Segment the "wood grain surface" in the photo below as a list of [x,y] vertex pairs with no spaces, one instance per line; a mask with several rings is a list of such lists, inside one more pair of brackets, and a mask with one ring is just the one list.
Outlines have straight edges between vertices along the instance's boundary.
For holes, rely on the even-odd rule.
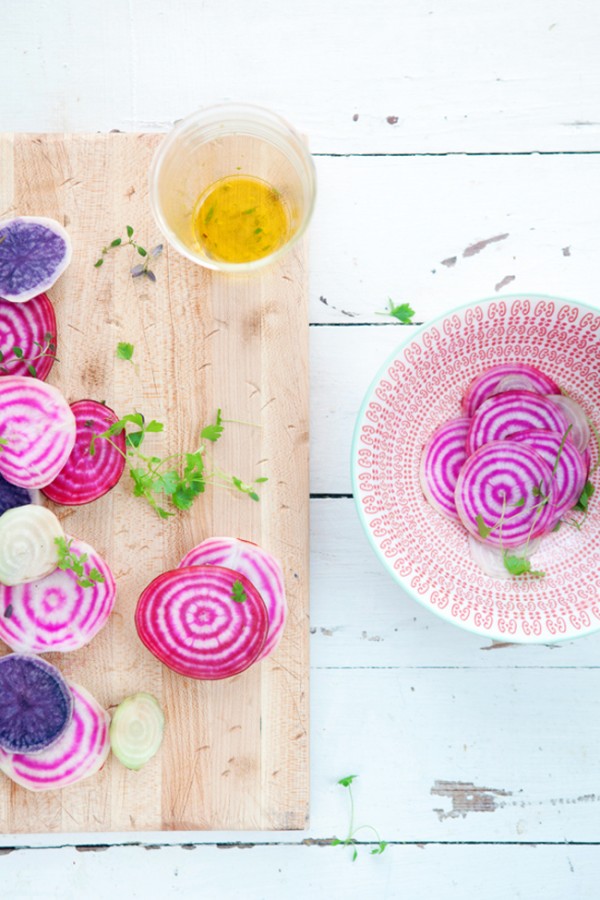
[[[68,533],[90,542],[109,561],[117,580],[117,602],[109,624],[88,647],[70,654],[50,656],[68,678],[84,685],[108,708],[136,690],[152,691],[164,706],[168,723],[161,753],[139,773],[128,771],[112,757],[99,775],[64,791],[35,796],[3,779],[0,785],[0,821],[3,832],[135,831],[173,829],[299,829],[307,826],[308,804],[308,314],[306,247],[298,245],[282,262],[259,276],[231,278],[202,270],[166,247],[154,266],[157,282],[131,277],[128,269],[141,259],[130,246],[107,254],[103,267],[93,268],[101,248],[131,225],[139,242],[149,248],[162,240],[148,206],[147,171],[160,135],[103,135],[5,135],[0,138],[0,216],[35,214],[58,218],[71,234],[74,250],[72,265],[50,293],[58,316],[58,359],[49,380],[60,388],[70,402],[85,397],[106,401],[120,416],[136,410],[165,423],[165,430],[149,444],[159,456],[196,449],[201,427],[214,420],[218,406],[227,422],[222,440],[209,450],[214,466],[248,481],[267,475],[259,504],[237,493],[210,487],[191,511],[165,522],[133,494],[126,474],[113,492],[86,508],[54,508]],[[175,567],[187,550],[210,535],[236,536],[255,541],[282,560],[290,610],[284,639],[271,657],[239,676],[220,682],[197,682],[173,674],[154,659],[137,639],[132,616],[141,589],[160,572]],[[119,340],[135,344],[134,365],[115,357]]]

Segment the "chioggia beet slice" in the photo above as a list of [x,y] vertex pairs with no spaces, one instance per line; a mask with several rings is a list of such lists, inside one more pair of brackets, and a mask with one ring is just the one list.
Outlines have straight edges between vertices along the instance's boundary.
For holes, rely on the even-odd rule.
[[49,574],[35,581],[10,587],[0,586],[0,638],[15,651],[38,653],[75,651],[88,644],[106,624],[115,603],[115,581],[109,566],[92,547],[80,540],[69,539],[69,554],[82,560],[84,573],[94,572],[94,580],[84,579],[87,583],[82,586],[80,577],[71,569],[56,568]]
[[457,510],[461,521],[469,533],[495,546],[506,548],[518,547],[541,535],[550,528],[553,521],[551,504],[544,499],[551,496],[552,468],[540,455],[524,444],[508,440],[494,441],[479,448],[464,464],[458,477],[455,494]]
[[51,500],[62,505],[82,505],[100,498],[114,487],[122,475],[125,465],[125,432],[112,436],[109,440],[102,438],[94,441],[94,453],[90,453],[91,438],[109,429],[118,419],[113,410],[95,400],[85,399],[71,403],[71,409],[75,417],[76,433],[74,446],[62,469],[50,483],[43,488],[43,493]]
[[495,395],[484,401],[473,416],[466,440],[466,448],[468,456],[485,444],[495,440],[504,440],[521,431],[533,429],[545,429],[565,433],[568,427],[568,421],[563,412],[547,397],[531,391],[515,390]]
[[472,416],[482,403],[491,396],[509,390],[525,390],[537,393],[541,395],[560,394],[560,387],[548,376],[530,364],[515,362],[509,362],[492,366],[473,379],[464,397],[462,406],[465,415]]
[[36,656],[20,654],[11,654],[0,659],[0,748],[6,751],[32,753],[45,749],[57,741],[66,729],[71,719],[73,708],[73,697],[65,679],[53,665]]
[[269,553],[254,543],[242,539],[226,537],[213,537],[205,540],[188,552],[181,562],[180,567],[195,565],[216,565],[239,572],[249,580],[259,592],[267,608],[269,619],[269,627],[266,642],[257,660],[265,658],[275,649],[283,633],[287,614],[287,607],[282,570],[279,561]]
[[72,247],[70,237],[61,224],[51,218],[28,216],[23,216],[0,222],[0,296],[9,302],[24,303],[52,287],[70,263],[72,255]]
[[436,429],[425,445],[422,453],[420,469],[420,482],[423,493],[430,504],[440,513],[457,521],[458,517],[454,496],[457,478],[461,468],[467,457],[465,446],[471,420],[467,417],[460,417],[444,423]]
[[135,616],[135,622],[139,637],[151,653],[174,672],[194,678],[210,680],[226,678],[241,673],[256,661],[264,645],[268,629],[268,613],[262,598],[251,582],[238,572],[213,565],[181,567],[161,574],[148,585],[138,600]]
[[18,486],[30,488],[41,488],[53,481],[65,464],[74,445],[76,432],[75,417],[66,400],[58,389],[37,379],[20,376],[8,376],[0,379],[0,473],[10,482]]
[[93,696],[80,685],[70,684],[70,690],[73,700],[73,712],[71,721],[57,742],[50,747],[36,754],[0,752],[0,769],[17,784],[31,791],[55,790],[67,787],[95,774],[102,768],[110,752],[109,729],[110,717]]
[[44,381],[48,376],[56,358],[57,336],[56,318],[52,303],[46,294],[42,293],[26,303],[14,303],[0,298],[0,376],[9,375],[32,376]]

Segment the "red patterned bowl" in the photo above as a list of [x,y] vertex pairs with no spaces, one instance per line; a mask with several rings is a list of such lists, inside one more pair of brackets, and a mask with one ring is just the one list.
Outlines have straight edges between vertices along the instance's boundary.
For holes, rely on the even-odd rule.
[[[517,360],[533,364],[559,383],[584,409],[593,422],[600,424],[600,310],[572,301],[541,295],[514,296],[481,301],[455,310],[413,331],[385,364],[366,395],[356,425],[352,456],[354,496],[362,522],[379,559],[410,596],[448,621],[473,632],[496,640],[522,642],[554,642],[600,630],[600,471],[591,476],[597,490],[581,532],[567,526],[544,538],[535,558],[535,567],[545,572],[545,578],[498,580],[486,576],[470,558],[466,532],[461,525],[440,515],[426,502],[419,485],[419,466],[423,445],[437,426],[460,413],[461,398],[474,375],[497,363]],[[591,449],[593,467],[598,459],[598,445],[593,439]]]

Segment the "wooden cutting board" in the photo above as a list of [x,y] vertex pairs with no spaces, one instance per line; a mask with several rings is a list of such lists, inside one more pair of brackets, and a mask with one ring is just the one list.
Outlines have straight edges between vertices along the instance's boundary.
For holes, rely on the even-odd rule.
[[[58,359],[48,380],[62,390],[69,402],[86,397],[103,400],[121,416],[135,410],[165,423],[165,434],[154,436],[153,446],[159,456],[196,449],[201,427],[213,421],[220,406],[227,421],[222,438],[210,450],[215,467],[249,481],[267,475],[258,504],[244,495],[210,487],[191,511],[164,522],[133,493],[127,473],[111,493],[85,508],[53,507],[67,532],[92,544],[108,561],[117,579],[117,601],[109,624],[87,647],[73,653],[48,655],[70,680],[86,686],[107,709],[139,689],[152,692],[164,707],[167,723],[163,748],[141,772],[128,771],[112,757],[98,775],[65,790],[33,795],[0,776],[0,825],[4,833],[198,829],[301,829],[307,827],[309,787],[308,752],[308,312],[306,247],[301,243],[273,268],[253,277],[222,276],[195,266],[167,246],[154,265],[157,282],[130,277],[130,267],[141,260],[130,246],[110,252],[101,268],[93,268],[103,246],[132,226],[139,242],[149,249],[162,240],[149,210],[147,181],[150,159],[162,135],[112,133],[107,135],[5,135],[0,137],[0,217],[31,214],[54,217],[68,228],[74,249],[72,265],[49,293],[58,314]],[[208,536],[235,536],[255,541],[282,560],[290,613],[283,641],[271,657],[237,677],[219,682],[199,682],[173,674],[154,659],[137,638],[132,618],[139,593],[158,573],[175,567],[190,548]],[[135,344],[134,365],[115,357],[119,341]]]

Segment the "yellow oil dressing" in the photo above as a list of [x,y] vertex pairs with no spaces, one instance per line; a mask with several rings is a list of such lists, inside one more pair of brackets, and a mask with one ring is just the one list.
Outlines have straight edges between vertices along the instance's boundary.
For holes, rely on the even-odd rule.
[[242,263],[254,261],[272,253],[285,244],[290,235],[290,220],[287,208],[279,192],[267,183],[257,178],[244,175],[237,175],[224,178],[209,187],[200,198],[193,213],[193,228],[196,239],[208,255],[216,260],[232,263]]

